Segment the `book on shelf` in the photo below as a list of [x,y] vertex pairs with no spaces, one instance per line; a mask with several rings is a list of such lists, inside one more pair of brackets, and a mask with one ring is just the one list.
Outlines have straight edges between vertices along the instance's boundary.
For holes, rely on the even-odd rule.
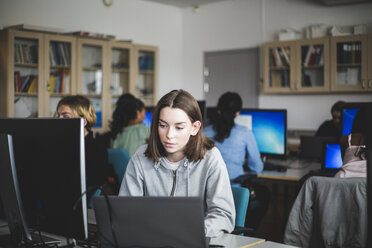
[[279,53],[277,48],[273,48],[273,50],[275,61],[276,66],[280,67],[283,66],[281,61]]
[[282,61],[286,62],[281,64],[284,64],[287,66],[290,66],[290,60],[286,50],[282,47],[280,47],[281,58],[283,58]]

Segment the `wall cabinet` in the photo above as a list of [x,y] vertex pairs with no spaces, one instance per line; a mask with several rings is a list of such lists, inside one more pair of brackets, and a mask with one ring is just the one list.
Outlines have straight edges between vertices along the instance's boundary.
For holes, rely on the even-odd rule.
[[347,92],[365,92],[372,91],[372,71],[371,67],[372,63],[372,35],[356,35],[352,36],[333,37],[327,38],[264,43],[264,85],[263,89],[264,93],[314,93]]
[[0,117],[47,117],[54,113],[58,98],[75,92],[74,90],[76,65],[75,60],[75,38],[69,36],[53,35],[15,30],[6,30],[1,32],[1,45],[0,84],[1,98],[0,103],[1,107],[0,112]]
[[136,45],[131,43],[90,38],[85,38],[67,35],[36,32],[9,29],[0,32],[0,117],[53,117],[58,101],[64,96],[74,94],[81,94],[88,97],[92,102],[96,110],[97,118],[96,131],[103,131],[108,129],[111,116],[117,100],[122,93],[131,93],[143,100],[147,106],[155,106],[157,99],[157,48],[153,46]]
[[372,35],[357,35],[353,36],[333,37],[331,39],[331,57],[333,62],[331,69],[331,87],[332,91],[367,92],[372,90],[372,57]]
[[264,93],[286,93],[309,92],[320,92],[329,90],[329,39],[315,39],[313,40],[307,40],[280,42],[273,42],[264,44]]

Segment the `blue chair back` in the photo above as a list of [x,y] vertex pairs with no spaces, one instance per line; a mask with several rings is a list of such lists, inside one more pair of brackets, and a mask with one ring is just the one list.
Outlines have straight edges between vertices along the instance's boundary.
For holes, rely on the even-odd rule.
[[238,186],[232,186],[232,190],[234,201],[236,213],[235,226],[242,227],[244,227],[247,209],[248,207],[250,193],[248,188],[246,188]]
[[130,157],[127,151],[122,148],[109,148],[108,151],[108,160],[109,164],[112,164],[116,175],[117,176],[119,185],[120,185],[123,179],[126,168],[128,163],[130,159]]

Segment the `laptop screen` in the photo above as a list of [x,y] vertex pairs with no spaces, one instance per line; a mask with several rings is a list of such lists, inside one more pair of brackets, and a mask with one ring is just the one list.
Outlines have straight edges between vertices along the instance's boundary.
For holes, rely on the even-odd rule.
[[326,147],[324,161],[324,168],[327,169],[337,169],[341,167],[343,162],[342,163],[341,149],[339,144],[326,144],[325,147]]

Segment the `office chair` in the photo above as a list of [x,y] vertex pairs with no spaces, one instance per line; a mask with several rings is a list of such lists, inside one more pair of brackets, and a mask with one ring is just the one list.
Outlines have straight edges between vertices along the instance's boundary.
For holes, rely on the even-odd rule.
[[127,151],[122,148],[109,148],[108,151],[108,162],[113,165],[114,171],[117,177],[119,185],[120,185],[123,179],[126,168],[130,158]]
[[232,233],[233,234],[241,234],[239,235],[245,234],[249,235],[248,234],[252,235],[253,233],[253,229],[244,227],[249,200],[250,193],[248,188],[246,188],[238,186],[232,186],[232,190],[236,212],[235,227]]

